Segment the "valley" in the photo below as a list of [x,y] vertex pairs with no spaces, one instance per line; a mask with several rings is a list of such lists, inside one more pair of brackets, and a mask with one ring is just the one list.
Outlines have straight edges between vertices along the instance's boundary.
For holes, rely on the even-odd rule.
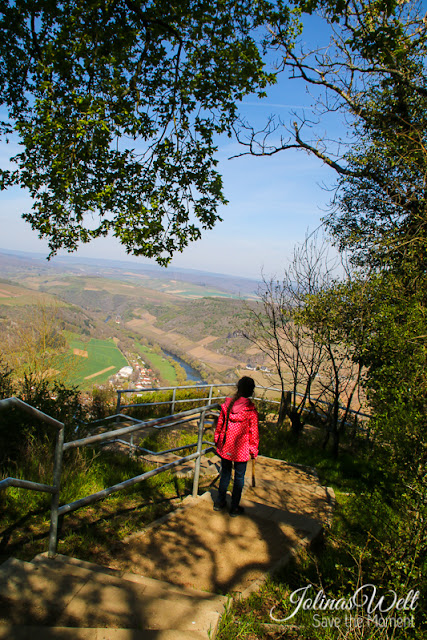
[[[200,374],[199,379],[211,382],[224,382],[232,380],[250,364],[262,364],[263,358],[240,333],[247,306],[256,304],[256,281],[199,272],[173,271],[168,279],[164,269],[152,268],[139,270],[127,263],[115,263],[111,261],[90,261],[86,263],[70,258],[58,261],[57,266],[29,255],[13,255],[0,251],[0,324],[3,334],[2,355],[5,359],[13,341],[14,326],[31,324],[34,308],[50,308],[60,328],[62,349],[66,353],[71,382],[83,389],[102,384],[135,385],[139,388],[161,384],[185,383],[186,375],[178,359]],[[128,376],[117,376],[118,372],[126,366],[133,368]],[[239,295],[239,287],[246,292]],[[61,368],[59,361],[53,367]]]

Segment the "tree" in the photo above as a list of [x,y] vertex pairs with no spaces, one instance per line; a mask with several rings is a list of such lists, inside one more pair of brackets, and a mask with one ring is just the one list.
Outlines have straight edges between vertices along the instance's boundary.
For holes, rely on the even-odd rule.
[[361,356],[366,370],[365,386],[372,414],[372,427],[383,442],[387,442],[390,458],[398,465],[402,475],[418,475],[420,466],[425,467],[427,447],[427,426],[426,422],[427,388],[425,372],[427,364],[425,291],[408,293],[408,289],[400,277],[390,271],[372,275],[366,282],[367,316],[367,325],[364,337]]
[[372,106],[369,120],[364,121],[359,130],[359,141],[356,147],[346,154],[347,174],[340,178],[332,212],[325,220],[340,247],[352,251],[354,261],[362,265],[379,268],[391,268],[408,282],[415,282],[426,269],[427,242],[425,177],[427,169],[427,162],[425,133],[427,125],[427,86],[424,62],[419,58],[427,52],[425,32],[416,49],[400,60],[401,70],[411,77],[412,82],[402,82],[401,77],[392,75],[382,78],[378,87],[368,90],[366,98]]
[[15,135],[23,149],[13,158],[16,168],[1,171],[1,188],[16,184],[27,189],[35,204],[23,217],[48,241],[52,256],[62,247],[73,252],[79,244],[111,232],[134,254],[154,257],[162,264],[219,220],[218,206],[225,203],[221,178],[216,169],[214,135],[231,132],[239,101],[246,93],[261,92],[275,77],[263,71],[262,45],[253,34],[266,20],[275,19],[285,31],[291,13],[279,2],[181,0],[178,4],[157,0],[65,0],[48,3],[37,0],[0,0],[0,103],[8,111],[0,125],[5,140]]
[[[427,263],[426,168],[427,92],[426,77],[427,25],[420,5],[414,2],[392,2],[351,0],[344,5],[328,1],[300,4],[307,11],[317,10],[330,30],[331,40],[323,50],[305,49],[303,45],[294,45],[279,25],[271,25],[271,43],[283,57],[282,69],[301,81],[316,94],[313,114],[294,114],[291,124],[273,118],[259,134],[244,122],[237,133],[248,154],[269,155],[295,148],[310,153],[335,170],[338,178],[330,211],[323,220],[338,248],[347,252],[352,263],[365,270],[370,296],[370,329],[365,334],[364,364],[367,369],[365,387],[375,412],[375,429],[394,446],[395,455],[414,469],[425,458],[426,426],[425,421],[426,389],[422,379],[425,372],[427,299],[426,294]],[[335,140],[320,127],[330,113],[341,114],[347,126],[345,137]],[[420,443],[413,450],[419,458],[410,455],[410,432]],[[323,306],[321,297],[312,305]],[[355,319],[360,315],[354,308]]]
[[22,379],[27,378],[29,387],[58,379],[67,380],[71,375],[75,366],[69,356],[62,330],[61,310],[56,303],[42,299],[36,304],[20,310],[19,314],[15,314],[4,327],[2,343],[0,347],[0,355],[11,367],[16,378]]
[[324,355],[319,369],[318,384],[329,401],[326,416],[327,431],[323,446],[326,447],[331,435],[333,455],[338,456],[341,435],[344,431],[354,400],[360,405],[360,384],[365,374],[366,350],[371,329],[372,300],[371,281],[360,275],[349,270],[340,279],[336,278],[328,282],[318,291],[306,297],[296,319],[312,332],[314,341],[323,349]]
[[[327,242],[316,234],[307,237],[304,243],[295,247],[292,260],[281,281],[265,278],[260,294],[260,304],[258,309],[248,308],[248,318],[244,335],[258,347],[272,362],[281,384],[282,398],[278,424],[282,424],[285,413],[289,414],[293,432],[298,435],[302,427],[303,413],[309,403],[315,411],[323,400],[332,401],[333,415],[338,422],[338,410],[343,389],[341,371],[343,367],[342,348],[335,349],[336,338],[331,329],[331,315],[325,306],[320,310],[323,293],[331,291],[336,282],[338,262],[329,255]],[[328,375],[330,369],[336,372],[333,385]],[[286,399],[290,380],[291,386],[289,407]],[[347,366],[346,375],[350,375]]]
[[[315,114],[295,114],[290,124],[272,118],[259,135],[245,122],[237,133],[249,154],[270,155],[292,148],[310,153],[335,170],[338,177],[331,210],[323,219],[337,247],[348,252],[350,260],[362,270],[356,285],[354,302],[345,289],[326,290],[306,304],[314,323],[324,335],[324,321],[331,315],[320,311],[340,309],[344,313],[331,328],[339,343],[353,350],[355,361],[365,366],[364,386],[372,412],[371,425],[378,437],[376,452],[393,472],[393,486],[376,484],[370,496],[366,494],[353,501],[355,521],[366,542],[374,541],[369,571],[381,567],[381,580],[390,579],[390,584],[417,588],[426,593],[426,500],[427,424],[426,420],[427,308],[426,142],[427,92],[426,81],[427,25],[422,4],[411,2],[349,0],[342,2],[308,0],[303,6],[309,12],[320,7],[320,13],[331,30],[332,38],[324,50],[295,48],[278,26],[272,25],[270,39],[284,59],[282,67],[316,93]],[[340,113],[347,135],[343,140],[335,139],[328,129],[327,116]],[[391,516],[384,538],[371,535],[387,511]],[[366,322],[361,342],[349,323],[357,324],[362,312]],[[385,512],[376,509],[375,492]]]
[[[313,155],[336,171],[338,175],[332,212],[324,218],[339,248],[353,251],[353,258],[364,264],[409,264],[407,271],[419,264],[424,270],[427,252],[426,201],[425,177],[426,169],[427,82],[426,76],[427,26],[421,4],[414,2],[393,2],[351,0],[344,5],[332,2],[309,2],[300,4],[303,10],[310,12],[316,10],[330,33],[330,40],[323,49],[307,49],[303,43],[295,43],[279,25],[271,24],[271,43],[282,57],[281,71],[290,73],[293,79],[304,83],[308,91],[313,92],[313,109],[293,114],[293,119],[289,124],[278,118],[271,118],[263,130],[258,132],[244,122],[237,132],[240,142],[248,148],[243,153],[267,156],[291,149],[299,149]],[[340,115],[346,125],[344,134],[338,138],[327,132],[331,114]]]
[[[293,258],[281,281],[265,279],[260,295],[260,309],[250,309],[245,335],[273,362],[274,369],[280,380],[282,391],[281,409],[288,413],[294,434],[298,436],[303,424],[304,413],[308,405],[316,416],[322,420],[326,430],[324,448],[332,435],[332,453],[338,457],[340,440],[354,404],[361,405],[361,382],[365,375],[367,338],[372,330],[371,315],[374,307],[371,281],[336,258],[329,257],[327,241],[314,234],[294,250]],[[290,379],[289,406],[285,402]],[[284,415],[282,411],[278,423],[280,427]]]

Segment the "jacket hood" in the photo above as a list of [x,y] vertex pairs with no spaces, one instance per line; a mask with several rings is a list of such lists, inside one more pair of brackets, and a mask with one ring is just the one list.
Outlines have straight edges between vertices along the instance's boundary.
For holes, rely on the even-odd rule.
[[[231,414],[238,413],[238,412],[243,410],[244,409],[248,409],[252,407],[252,403],[250,399],[242,397],[236,400],[231,410]],[[225,402],[225,404],[227,409],[229,405],[232,400],[231,398],[227,398]]]

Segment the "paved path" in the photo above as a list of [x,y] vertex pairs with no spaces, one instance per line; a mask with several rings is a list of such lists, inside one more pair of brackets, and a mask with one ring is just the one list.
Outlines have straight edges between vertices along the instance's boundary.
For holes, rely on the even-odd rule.
[[246,514],[232,519],[227,512],[212,511],[216,488],[196,499],[186,498],[178,509],[141,532],[112,547],[109,567],[102,567],[74,559],[58,556],[54,562],[44,555],[38,556],[29,564],[11,558],[0,567],[0,640],[36,640],[40,638],[114,640],[207,640],[209,632],[213,637],[227,600],[222,594],[245,595],[258,587],[268,571],[287,561],[294,550],[313,539],[329,521],[332,512],[333,492],[321,486],[315,473],[280,461],[260,457],[256,463],[256,488],[249,487],[251,478],[250,465],[242,502]]
[[0,566],[0,640],[44,640],[48,638],[64,639],[133,640],[205,640],[210,632],[214,634],[227,601],[225,597],[181,588],[142,576],[113,571],[75,559],[60,556],[55,560],[49,560],[42,554],[29,563],[12,558]]
[[249,464],[244,492],[241,504],[245,507],[245,515],[231,519],[227,511],[213,512],[213,502],[217,493],[214,489],[195,500],[187,498],[183,506],[140,533],[132,535],[115,547],[111,563],[112,567],[154,577],[174,584],[224,594],[237,591],[242,594],[276,565],[286,562],[292,549],[316,536],[331,517],[333,492],[321,486],[315,473],[287,464],[282,461],[261,457],[256,461],[256,488],[251,488],[251,470]]

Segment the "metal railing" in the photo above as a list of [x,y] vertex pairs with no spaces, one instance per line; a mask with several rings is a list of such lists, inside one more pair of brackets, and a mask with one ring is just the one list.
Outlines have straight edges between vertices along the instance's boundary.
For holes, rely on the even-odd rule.
[[[158,430],[184,424],[193,421],[199,415],[198,430],[198,438],[197,443],[156,452],[159,455],[183,450],[197,446],[196,452],[161,466],[96,493],[60,507],[58,511],[59,516],[92,503],[122,489],[126,488],[190,460],[196,460],[193,484],[193,496],[197,496],[200,471],[200,462],[201,456],[214,449],[213,443],[203,441],[203,434],[205,427],[205,419],[207,414],[212,414],[214,410],[219,408],[219,405],[215,404],[151,420],[143,421],[119,415],[110,416],[107,420],[116,420],[121,417],[132,421],[136,424],[93,435],[77,440],[64,443],[63,450],[89,445],[110,443],[118,441],[128,445],[131,450],[137,449],[153,454],[150,450],[135,446],[132,441],[128,443],[118,438],[118,436],[131,435],[143,429],[152,428]],[[202,449],[203,444],[209,445],[207,449]]]
[[[198,402],[203,402],[207,401],[209,406],[214,402],[222,401],[227,397],[218,393],[214,394],[214,389],[228,388],[235,391],[235,383],[217,383],[209,384],[203,383],[199,384],[178,386],[155,387],[140,389],[120,389],[116,390],[117,395],[116,414],[118,414],[123,410],[129,408],[167,405],[171,405],[171,413],[174,413],[176,406],[181,403]],[[126,404],[122,404],[122,395],[131,394],[138,396],[148,393],[162,392],[165,391],[172,391],[172,398],[164,401]],[[208,390],[207,396],[177,399],[177,392],[191,389],[204,389]],[[278,393],[280,398],[281,390],[274,387],[264,387],[257,384],[256,389]],[[266,401],[275,404],[280,404],[280,400],[277,400],[254,396],[253,400]]]
[[30,490],[37,491],[47,492],[52,494],[51,507],[51,515],[49,537],[49,554],[52,555],[51,551],[54,549],[56,554],[58,523],[58,517],[59,499],[63,452],[64,434],[65,424],[57,420],[17,398],[13,397],[0,401],[0,410],[16,407],[21,409],[38,419],[52,426],[57,428],[57,432],[54,459],[53,480],[51,485],[46,485],[26,480],[9,477],[0,482],[0,490],[13,486]]
[[[221,407],[217,402],[227,397],[213,391],[226,387],[234,388],[233,384],[220,384],[202,385],[198,384],[179,387],[171,387],[151,388],[142,390],[124,389],[117,391],[118,398],[115,415],[93,422],[89,426],[94,426],[100,423],[115,422],[116,428],[103,433],[99,433],[64,443],[64,424],[16,398],[10,398],[0,401],[0,410],[14,407],[18,407],[35,417],[57,428],[52,486],[27,480],[8,477],[0,481],[0,490],[13,486],[31,490],[52,493],[48,556],[53,557],[57,552],[58,519],[65,514],[103,499],[113,493],[134,485],[158,474],[195,459],[195,465],[192,495],[197,497],[200,474],[200,464],[202,455],[216,450],[212,442],[203,440],[203,436],[207,423],[206,416],[216,416],[215,411]],[[196,447],[196,452],[178,458],[161,466],[70,503],[59,506],[61,476],[64,452],[73,448],[118,442],[129,447],[129,452],[145,452],[153,456],[158,456],[168,453],[174,453]],[[134,434],[144,429],[154,429],[159,430],[181,425],[194,421],[198,417],[197,443],[182,446],[156,452],[134,444],[133,439]],[[171,406],[171,415],[144,421],[128,415],[122,415],[122,411],[131,407],[147,407],[167,404]],[[171,400],[157,402],[121,404],[122,394],[137,394],[169,390],[173,392]],[[177,391],[200,388],[207,389],[207,397],[177,399]],[[175,414],[175,408],[180,403],[207,402],[208,404]],[[273,387],[262,387],[257,384],[257,390],[276,392],[281,399],[281,390]],[[257,397],[253,399],[279,405],[281,401],[263,397]],[[133,424],[122,427],[116,425],[122,420]],[[367,417],[368,415],[352,410],[352,412]],[[123,440],[121,436],[129,436],[129,441]]]
[[[0,409],[19,407],[34,416],[58,428],[55,451],[53,479],[52,485],[46,485],[26,480],[8,477],[0,482],[0,490],[13,486],[38,491],[44,491],[52,494],[48,556],[53,557],[57,553],[58,519],[65,514],[103,499],[111,494],[134,485],[163,472],[189,461],[195,460],[192,496],[196,497],[198,492],[201,456],[215,449],[212,442],[202,440],[207,423],[206,416],[216,416],[215,410],[220,408],[218,404],[212,404],[155,419],[143,421],[120,414],[115,415],[103,420],[104,423],[113,420],[117,421],[123,419],[134,424],[105,432],[91,435],[74,441],[64,442],[64,424],[16,398],[11,398],[0,401]],[[64,451],[79,447],[106,443],[121,442],[129,446],[130,451],[141,450],[153,455],[161,455],[167,453],[174,453],[196,447],[196,452],[180,457],[159,467],[67,504],[59,506],[61,475],[63,456]],[[154,452],[133,444],[133,435],[137,432],[147,428],[159,430],[192,422],[198,417],[198,424],[197,443],[190,444],[159,452]],[[118,436],[130,435],[130,442],[123,440]]]
[[[209,384],[204,383],[200,384],[178,386],[155,387],[140,389],[120,389],[116,390],[117,395],[116,414],[120,414],[122,410],[130,408],[169,405],[171,406],[171,413],[174,413],[176,405],[182,403],[207,401],[209,406],[213,401],[217,402],[225,399],[227,397],[218,393],[214,395],[214,389],[218,389],[227,387],[235,391],[235,384],[231,383]],[[148,393],[162,392],[163,391],[172,391],[172,398],[167,400],[156,402],[149,402],[126,404],[122,404],[122,395],[131,394],[138,396]],[[278,400],[264,396],[253,396],[254,400],[265,402],[275,405],[280,405],[282,392],[281,389],[274,387],[267,387],[256,384],[256,391],[272,392],[278,394]],[[206,397],[177,399],[177,391],[189,389],[205,389],[209,390]],[[348,413],[356,415],[365,418],[370,418],[370,415],[355,409],[349,409]],[[331,406],[328,401],[316,398],[315,403],[320,405]],[[296,392],[297,396],[303,398],[304,394]],[[311,400],[311,396],[307,396],[307,402]],[[345,407],[339,407],[345,410]]]
[[[124,408],[143,406],[158,406],[167,404],[171,405],[171,413],[174,413],[177,404],[189,402],[198,402],[207,401],[210,406],[213,400],[217,401],[225,398],[227,396],[218,396],[213,397],[213,390],[222,387],[227,387],[231,388],[235,386],[234,384],[227,384],[225,383],[208,385],[204,383],[202,384],[162,387],[154,387],[142,389],[122,389],[116,390],[117,396],[116,414],[119,414]],[[149,403],[133,403],[130,405],[122,405],[121,400],[122,394],[128,394],[141,395],[147,393],[161,392],[162,391],[172,391],[172,396],[171,400]],[[208,397],[196,398],[177,399],[176,395],[178,390],[179,391],[189,389],[209,389]]]

